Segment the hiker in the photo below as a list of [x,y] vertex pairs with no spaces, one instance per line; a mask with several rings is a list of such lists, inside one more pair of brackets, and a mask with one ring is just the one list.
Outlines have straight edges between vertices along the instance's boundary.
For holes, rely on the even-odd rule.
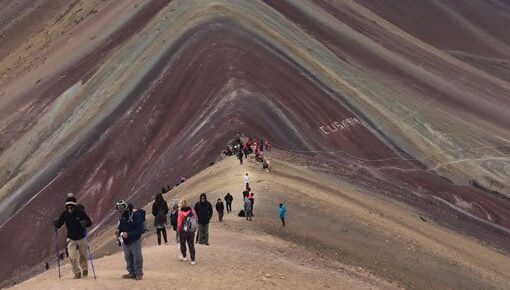
[[176,204],[172,207],[172,210],[170,216],[170,222],[174,231],[176,232],[176,242],[179,243],[179,237],[177,229],[178,221],[178,212],[179,206],[180,205]]
[[270,161],[266,159],[265,158],[262,162],[262,168],[266,170],[268,172],[270,172],[270,167],[269,169]]
[[161,245],[161,236],[162,234],[164,239],[165,245],[168,245],[166,228],[167,222],[167,216],[169,209],[167,203],[162,196],[162,194],[157,194],[154,202],[152,208],[152,214],[155,218],[154,219],[154,227],[156,228],[158,245]]
[[228,194],[224,197],[226,204],[227,213],[230,213],[232,210],[232,205],[233,197],[230,193],[226,193]]
[[270,144],[269,140],[266,139],[265,142],[265,146],[267,151],[271,151],[271,142]]
[[282,226],[285,227],[285,217],[287,212],[286,208],[283,203],[280,203],[279,206],[279,216],[282,222]]
[[250,201],[247,196],[244,200],[244,206],[246,219],[250,221],[252,220],[251,211],[251,201]]
[[250,186],[249,188],[248,186],[242,193],[243,194],[243,198],[242,198],[244,202],[244,199],[248,197],[251,190]]
[[224,213],[224,205],[221,199],[219,197],[215,206],[216,210],[218,213],[219,222],[222,222],[223,217]]
[[128,273],[123,275],[122,278],[129,279],[141,280],[143,276],[143,262],[141,237],[144,231],[144,210],[135,210],[132,204],[128,204],[123,200],[116,203],[116,211],[119,212],[119,223],[115,233],[123,247],[125,262],[126,260],[126,268]]
[[248,188],[249,188],[249,184],[250,180],[247,172],[244,177],[245,187]]
[[243,163],[243,152],[241,149],[238,154],[238,158],[240,162],[241,166]]
[[177,196],[174,196],[174,197],[171,202],[171,206],[169,207],[174,208],[172,207],[177,206],[178,208],[179,204],[179,200]]
[[195,204],[194,209],[197,215],[198,219],[198,233],[197,240],[199,244],[204,244],[208,246],[209,244],[209,237],[208,232],[209,226],[209,222],[213,214],[212,204],[208,200],[207,202],[207,197],[205,193],[202,193],[198,202]]
[[164,194],[167,192],[166,188],[164,187],[161,188],[161,193]]
[[186,252],[186,243],[189,249],[191,261],[191,265],[195,265],[195,254],[194,239],[196,228],[192,228],[197,226],[195,222],[194,226],[192,219],[194,218],[196,223],[197,213],[187,205],[187,201],[183,199],[180,203],[180,209],[178,212],[178,224],[177,229],[180,240],[180,247],[181,253],[179,256],[179,260],[183,261],[187,261]]
[[252,191],[248,196],[248,198],[251,203],[251,214],[253,217],[254,203],[254,194]]
[[65,209],[58,218],[53,221],[53,225],[57,229],[61,227],[65,222],[67,230],[67,248],[71,262],[72,268],[74,275],[74,279],[78,279],[82,277],[88,277],[87,247],[86,236],[86,228],[91,226],[92,222],[83,209],[76,203],[76,199],[72,194],[67,197],[65,204]]

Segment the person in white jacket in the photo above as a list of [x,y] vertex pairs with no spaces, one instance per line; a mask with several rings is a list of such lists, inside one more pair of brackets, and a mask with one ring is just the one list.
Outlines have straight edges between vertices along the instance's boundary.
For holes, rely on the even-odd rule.
[[249,184],[250,180],[247,172],[244,177],[245,184],[246,188],[249,188]]

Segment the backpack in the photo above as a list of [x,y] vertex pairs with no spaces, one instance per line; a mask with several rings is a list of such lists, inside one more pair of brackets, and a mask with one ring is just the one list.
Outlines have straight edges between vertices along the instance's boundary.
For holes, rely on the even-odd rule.
[[140,216],[142,220],[143,224],[143,229],[142,234],[146,232],[148,232],[148,230],[146,224],[146,214],[145,210],[141,209],[137,209],[135,213],[138,213]]
[[187,215],[183,224],[183,232],[186,232],[191,233],[196,231],[197,227],[197,219],[193,212],[192,212]]

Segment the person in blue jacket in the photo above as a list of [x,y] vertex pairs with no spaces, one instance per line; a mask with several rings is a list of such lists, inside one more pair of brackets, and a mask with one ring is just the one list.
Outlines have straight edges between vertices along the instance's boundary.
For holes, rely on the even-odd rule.
[[116,233],[120,244],[122,244],[128,273],[121,277],[125,279],[130,279],[141,280],[143,276],[143,262],[141,237],[144,231],[144,223],[143,210],[134,210],[132,204],[128,204],[123,200],[116,203],[116,210],[120,213],[119,224]]
[[285,218],[287,211],[287,210],[284,204],[282,203],[280,203],[279,206],[279,216],[282,222],[282,226],[285,227]]

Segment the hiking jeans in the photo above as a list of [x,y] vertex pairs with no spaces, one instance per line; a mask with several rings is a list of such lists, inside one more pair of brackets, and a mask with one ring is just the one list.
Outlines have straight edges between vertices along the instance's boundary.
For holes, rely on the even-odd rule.
[[84,271],[88,271],[87,250],[87,244],[85,239],[75,240],[68,239],[67,242],[68,251],[72,267],[73,273],[76,274],[81,274],[80,269]]
[[222,211],[220,212],[218,212],[219,223],[220,221],[221,223],[224,215],[224,212]]
[[179,236],[180,240],[180,250],[183,257],[186,257],[186,242],[187,244],[189,249],[191,260],[191,261],[195,261],[195,250],[194,243],[195,233],[193,232],[181,232]]
[[231,212],[232,210],[232,203],[230,202],[226,202],[226,206],[227,212]]
[[198,237],[197,239],[199,244],[206,244],[210,243],[208,241],[209,236],[208,233],[209,224],[200,224],[199,222],[198,227]]
[[157,235],[158,246],[159,245],[161,245],[161,234],[163,235],[164,241],[166,244],[167,242],[167,235],[166,228],[158,228],[156,229]]
[[141,239],[137,240],[128,244],[124,243],[123,245],[124,255],[126,263],[126,268],[129,274],[138,275],[143,275],[143,267],[142,246]]

